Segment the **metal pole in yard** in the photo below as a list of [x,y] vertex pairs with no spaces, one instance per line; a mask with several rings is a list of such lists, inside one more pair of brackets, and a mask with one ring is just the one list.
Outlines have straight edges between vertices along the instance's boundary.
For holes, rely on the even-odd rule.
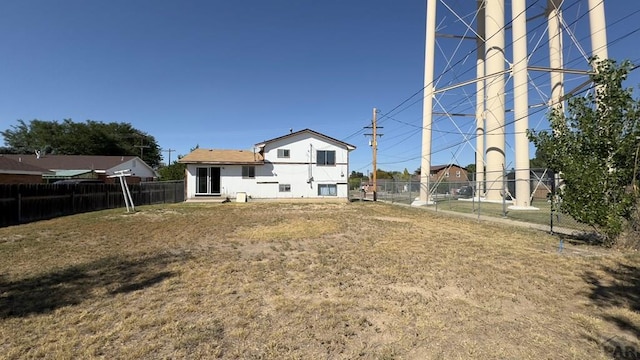
[[507,190],[506,175],[506,171],[503,163],[502,168],[503,166],[502,177],[502,185],[503,189],[502,193],[503,193],[502,199],[503,211],[503,217],[506,217],[506,202]]
[[553,234],[553,222],[554,202],[554,197],[552,194],[550,201],[550,234],[554,235]]
[[472,213],[476,212],[475,211],[475,194],[472,194]]
[[449,183],[448,186],[448,192],[449,196],[448,201],[450,211],[452,207],[451,202],[452,194],[451,183]]
[[129,204],[126,192],[124,183],[123,182],[123,176],[118,176],[119,181],[122,189],[123,195],[124,200],[127,212],[127,214],[130,210],[129,209]]

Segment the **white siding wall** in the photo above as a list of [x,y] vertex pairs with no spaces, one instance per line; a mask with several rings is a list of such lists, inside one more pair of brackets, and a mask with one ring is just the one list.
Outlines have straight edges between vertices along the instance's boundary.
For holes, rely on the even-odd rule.
[[[279,184],[291,184],[291,193],[285,193],[279,192],[277,197],[290,197],[294,198],[309,197],[314,198],[318,197],[318,184],[337,184],[337,197],[347,198],[348,194],[348,153],[347,149],[336,144],[313,136],[307,133],[302,133],[295,136],[288,137],[277,141],[268,143],[265,148],[265,161],[272,163],[274,176]],[[317,166],[317,150],[335,151],[335,159],[336,165],[328,166]],[[290,158],[278,158],[278,149],[289,149]],[[311,175],[313,181],[307,183]],[[310,158],[311,153],[311,165],[309,165]]]
[[[327,196],[327,198],[348,198],[348,150],[332,142],[328,142],[321,138],[317,138],[307,133],[303,133],[296,136],[288,137],[275,142],[268,143],[265,148],[265,164],[256,166],[255,179],[242,178],[242,165],[227,165],[221,166],[221,196],[235,199],[237,192],[244,192],[253,198],[319,198],[318,191],[318,184],[337,184],[337,196]],[[195,176],[197,167],[210,167],[215,165],[203,165],[187,164],[187,197],[192,199],[195,195],[196,183]],[[335,151],[335,165],[325,166],[316,165],[318,150],[324,150]],[[277,158],[278,149],[289,149],[290,158]],[[279,192],[280,184],[290,185],[291,192]],[[314,179],[309,182],[310,174]],[[312,164],[310,166],[310,155]]]

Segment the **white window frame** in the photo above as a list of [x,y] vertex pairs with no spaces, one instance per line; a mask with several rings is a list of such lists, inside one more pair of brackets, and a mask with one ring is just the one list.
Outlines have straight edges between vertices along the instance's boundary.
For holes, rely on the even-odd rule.
[[255,169],[256,167],[252,165],[243,165],[242,168],[242,178],[246,178],[251,179],[255,178]]
[[277,149],[277,158],[290,158],[290,149]]
[[279,184],[279,192],[291,192],[291,184]]
[[[337,184],[318,184],[318,196],[337,196]],[[323,194],[323,189],[324,189],[328,190],[326,191],[328,192]]]
[[457,170],[456,173],[456,177],[459,178],[461,177],[461,170]]
[[[211,167],[205,167],[201,166],[196,168],[195,173],[195,195],[215,195],[220,193],[220,168],[215,166]],[[217,192],[213,191],[214,177],[214,172],[217,174],[215,179],[217,179],[215,182],[218,187]],[[200,181],[204,181],[205,189],[204,193],[200,191],[200,187],[203,183]],[[204,174],[201,174],[201,171],[204,171]],[[215,171],[212,169],[218,169]]]

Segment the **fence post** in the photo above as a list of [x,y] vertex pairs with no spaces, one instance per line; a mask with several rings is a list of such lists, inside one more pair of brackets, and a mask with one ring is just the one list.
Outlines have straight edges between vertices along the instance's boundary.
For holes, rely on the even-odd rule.
[[394,194],[396,190],[397,186],[397,183],[395,179],[394,178],[392,182],[391,193],[391,203],[394,203]]
[[18,186],[18,190],[17,205],[17,217],[18,223],[20,223],[22,222],[21,215],[22,206],[21,202],[22,198],[20,191],[20,186]]

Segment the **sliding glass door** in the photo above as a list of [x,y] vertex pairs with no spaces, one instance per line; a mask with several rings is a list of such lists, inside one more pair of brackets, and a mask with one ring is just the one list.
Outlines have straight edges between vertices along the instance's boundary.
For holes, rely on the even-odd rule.
[[219,195],[221,190],[220,171],[220,167],[197,167],[196,170],[196,194],[203,195]]

